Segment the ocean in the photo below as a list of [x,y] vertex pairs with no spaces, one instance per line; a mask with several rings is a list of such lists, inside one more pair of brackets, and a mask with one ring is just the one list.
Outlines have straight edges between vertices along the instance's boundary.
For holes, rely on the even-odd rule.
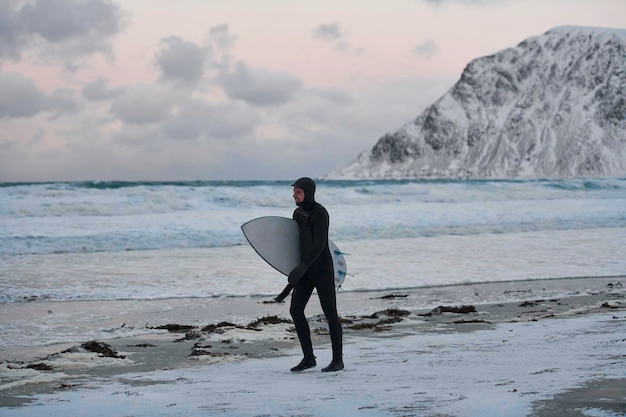
[[[262,261],[248,245],[239,226],[253,218],[270,215],[290,217],[294,208],[291,181],[88,182],[0,183],[0,358],[21,349],[118,337],[155,331],[140,324],[151,311],[163,319],[182,319],[165,314],[182,305],[197,305],[209,309],[211,304],[243,297],[254,299],[278,295],[287,279]],[[346,255],[349,274],[339,293],[402,289],[476,283],[579,277],[614,277],[626,275],[626,178],[602,179],[518,180],[433,180],[351,181],[318,180],[316,198],[330,212],[330,237]]]

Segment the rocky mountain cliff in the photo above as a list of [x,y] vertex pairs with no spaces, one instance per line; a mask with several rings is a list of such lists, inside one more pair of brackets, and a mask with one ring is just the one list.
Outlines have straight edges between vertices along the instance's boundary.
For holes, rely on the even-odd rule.
[[515,47],[470,62],[453,88],[417,117],[394,132],[385,134],[371,150],[363,152],[347,166],[328,174],[329,178],[544,178],[626,175],[626,30],[580,27],[558,27],[542,35],[525,40]]

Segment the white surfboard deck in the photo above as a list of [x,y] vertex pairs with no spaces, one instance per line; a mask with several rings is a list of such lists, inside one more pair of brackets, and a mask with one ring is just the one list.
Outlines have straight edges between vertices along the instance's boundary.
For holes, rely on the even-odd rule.
[[[301,261],[298,226],[295,220],[284,217],[274,216],[266,216],[251,220],[241,226],[243,233],[252,247],[266,262],[284,275],[288,275]],[[329,247],[333,261],[335,286],[339,288],[344,282],[347,271],[347,266],[343,254],[333,242],[329,240]]]

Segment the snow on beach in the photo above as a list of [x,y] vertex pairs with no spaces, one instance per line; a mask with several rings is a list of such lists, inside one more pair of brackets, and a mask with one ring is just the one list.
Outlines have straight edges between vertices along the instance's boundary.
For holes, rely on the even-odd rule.
[[[85,387],[36,396],[34,403],[25,408],[3,408],[2,415],[6,417],[27,415],[47,417],[60,416],[207,416],[218,415],[241,416],[483,416],[530,416],[535,401],[547,399],[561,392],[583,386],[591,380],[615,380],[623,389],[626,369],[623,353],[626,330],[626,318],[622,312],[620,319],[609,313],[534,322],[503,323],[491,329],[462,332],[434,331],[402,337],[351,338],[345,346],[346,370],[335,374],[322,374],[317,370],[296,374],[287,371],[289,364],[298,362],[300,353],[294,350],[286,357],[255,359],[190,368],[118,375],[111,379],[92,380]],[[623,416],[609,399],[605,399],[603,408],[579,410],[583,416]],[[329,348],[318,350],[318,361],[330,358]]]
[[[557,406],[578,408],[582,416],[619,417],[626,408],[626,319],[624,277],[619,282],[612,278],[589,278],[499,283],[427,288],[393,292],[343,293],[340,301],[347,311],[364,311],[367,307],[380,312],[368,315],[341,314],[344,319],[346,371],[330,375],[318,372],[331,357],[324,322],[314,315],[311,320],[319,366],[314,370],[294,375],[287,370],[301,358],[290,324],[281,320],[255,328],[226,322],[174,336],[163,333],[108,341],[117,347],[120,356],[114,359],[76,349],[32,364],[50,366],[50,371],[0,368],[2,379],[20,372],[38,373],[41,385],[30,385],[12,390],[13,401],[5,388],[0,394],[3,416],[8,416],[181,416],[302,416],[552,416],[536,411],[550,406],[569,390],[579,390],[579,403],[568,400]],[[501,302],[479,305],[465,314],[437,313],[437,309],[414,310],[415,305],[493,300],[500,298]],[[276,312],[286,306],[240,299],[229,304],[256,304],[259,310]],[[606,384],[607,389],[587,388],[596,384]],[[320,312],[313,301],[310,316]]]

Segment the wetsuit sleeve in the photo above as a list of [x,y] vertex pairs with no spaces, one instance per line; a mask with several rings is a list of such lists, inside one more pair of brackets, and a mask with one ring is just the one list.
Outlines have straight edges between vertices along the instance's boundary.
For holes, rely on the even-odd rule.
[[312,246],[305,257],[300,261],[309,266],[322,254],[327,245],[329,224],[329,218],[327,212],[323,209],[317,210],[312,214],[313,234],[313,239]]

